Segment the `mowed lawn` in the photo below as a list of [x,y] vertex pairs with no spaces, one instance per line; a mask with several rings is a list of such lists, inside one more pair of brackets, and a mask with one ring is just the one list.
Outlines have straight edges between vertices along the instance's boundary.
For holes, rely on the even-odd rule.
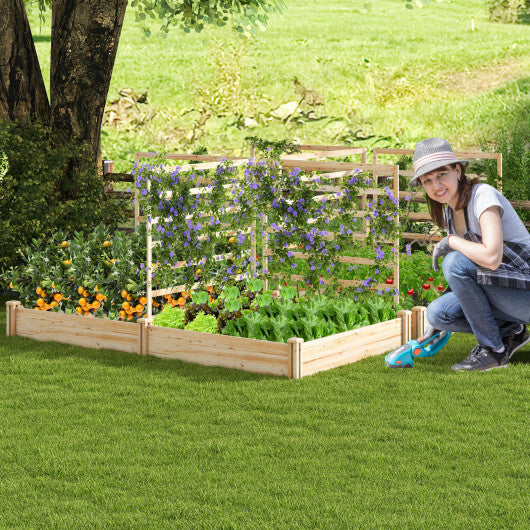
[[390,371],[379,356],[298,381],[107,351],[5,337],[5,307],[3,298],[0,319],[0,527],[30,528],[429,528],[528,528],[530,521],[528,498],[529,465],[528,422],[530,347],[519,351],[508,369],[472,374],[451,372],[450,366],[464,357],[473,345],[472,337],[453,336],[445,350],[433,358],[420,360],[412,370]]
[[[431,3],[424,9],[407,10],[403,0],[373,0],[369,2],[288,0],[282,16],[272,15],[267,30],[249,39],[238,39],[228,28],[187,34],[173,28],[165,40],[160,35],[158,21],[148,21],[153,36],[145,40],[131,8],[126,15],[109,94],[109,102],[118,98],[120,89],[131,88],[138,94],[148,90],[147,103],[138,105],[138,113],[120,115],[114,126],[104,125],[102,142],[103,156],[116,161],[116,170],[130,170],[135,150],[191,151],[203,146],[211,153],[248,153],[247,135],[314,143],[412,147],[416,141],[429,136],[447,137],[455,148],[480,147],[480,140],[493,140],[498,132],[527,117],[530,104],[530,25],[507,25],[488,22],[485,0]],[[269,114],[281,104],[301,100],[294,84],[295,77],[307,89],[316,90],[324,105],[302,104],[294,118],[282,120]],[[50,22],[40,23],[35,5],[29,10],[46,81],[49,75]],[[205,125],[196,129],[202,109],[211,114]],[[471,18],[475,20],[475,31],[471,31]]]

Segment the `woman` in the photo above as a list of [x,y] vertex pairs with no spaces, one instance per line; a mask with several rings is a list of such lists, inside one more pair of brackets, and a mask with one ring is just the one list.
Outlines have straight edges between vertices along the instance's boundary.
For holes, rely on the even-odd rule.
[[478,342],[468,357],[451,368],[458,371],[480,371],[507,366],[512,355],[519,349],[530,342],[530,338],[526,325],[530,320],[530,234],[506,198],[492,186],[466,178],[465,171],[468,161],[457,160],[448,142],[439,138],[431,138],[417,143],[414,154],[414,177],[410,182],[411,186],[423,186],[433,222],[447,231],[447,235],[435,247],[433,253],[433,268],[439,270],[438,259],[443,257],[443,272],[450,289],[427,307],[427,319],[430,324],[424,336],[429,336],[436,329],[454,332],[473,333]]

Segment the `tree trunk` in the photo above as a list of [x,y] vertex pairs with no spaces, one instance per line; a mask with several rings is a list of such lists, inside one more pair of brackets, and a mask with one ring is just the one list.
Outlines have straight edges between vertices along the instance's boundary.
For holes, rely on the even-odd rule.
[[51,71],[50,80],[52,129],[59,140],[64,142],[72,140],[83,147],[84,159],[96,163],[98,158],[102,120],[126,8],[128,0],[54,0],[52,7]]
[[0,0],[0,119],[4,120],[21,121],[31,119],[47,124],[50,117],[50,110],[48,99],[23,0]]

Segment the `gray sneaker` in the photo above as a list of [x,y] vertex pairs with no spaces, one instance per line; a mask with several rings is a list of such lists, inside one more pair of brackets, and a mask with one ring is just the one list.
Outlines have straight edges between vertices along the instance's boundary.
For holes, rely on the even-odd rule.
[[530,342],[530,335],[526,326],[523,326],[523,330],[518,333],[513,333],[505,339],[503,340],[506,350],[503,358],[501,359],[500,364],[502,366],[507,366],[511,358],[515,352]]
[[501,365],[495,355],[491,348],[476,345],[472,350],[469,356],[462,361],[452,366],[452,370],[457,371],[485,371],[506,366],[508,365]]

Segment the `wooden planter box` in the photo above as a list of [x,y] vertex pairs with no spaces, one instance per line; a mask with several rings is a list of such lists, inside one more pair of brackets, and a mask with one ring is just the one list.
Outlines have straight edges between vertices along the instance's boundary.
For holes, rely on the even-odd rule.
[[299,338],[289,339],[287,343],[281,343],[153,326],[147,319],[141,319],[136,323],[122,322],[61,313],[39,311],[25,308],[17,301],[9,301],[7,305],[7,335],[26,337],[43,341],[53,341],[91,348],[104,348],[201,364],[239,369],[258,373],[278,375],[296,379],[336,367],[352,363],[367,357],[384,353],[423,333],[425,308],[416,308],[412,311],[400,311],[398,318],[369,326],[306,342]]

